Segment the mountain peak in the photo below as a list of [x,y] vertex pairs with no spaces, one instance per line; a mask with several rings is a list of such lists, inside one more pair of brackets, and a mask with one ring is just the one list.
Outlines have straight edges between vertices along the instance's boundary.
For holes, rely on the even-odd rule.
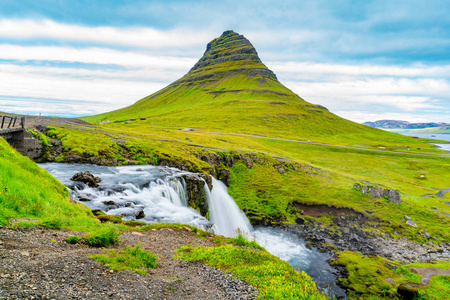
[[236,74],[244,74],[250,77],[258,76],[265,80],[277,80],[276,75],[264,65],[260,59],[256,50],[247,38],[231,30],[226,30],[220,37],[216,38],[207,44],[206,51],[202,57],[186,75],[177,82],[177,84],[196,81],[206,82],[210,83]]

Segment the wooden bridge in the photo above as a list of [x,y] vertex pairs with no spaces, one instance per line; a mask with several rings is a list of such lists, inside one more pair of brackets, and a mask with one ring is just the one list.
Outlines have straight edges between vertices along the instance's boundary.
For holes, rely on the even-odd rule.
[[42,150],[42,146],[40,142],[29,132],[25,128],[25,116],[0,116],[0,138],[4,139],[12,146],[23,155],[27,156],[32,159],[40,157]]
[[10,133],[15,132],[23,131],[25,122],[25,117],[23,116],[17,117],[19,116],[0,116],[0,135],[5,135]]

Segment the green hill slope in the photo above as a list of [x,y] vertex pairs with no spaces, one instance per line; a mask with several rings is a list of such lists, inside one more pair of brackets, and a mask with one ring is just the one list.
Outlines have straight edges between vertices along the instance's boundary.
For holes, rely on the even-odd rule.
[[[349,144],[376,139],[395,139],[395,135],[346,120],[331,113],[324,107],[307,102],[284,86],[277,80],[276,75],[261,62],[255,49],[246,38],[232,31],[225,31],[222,35],[209,43],[203,56],[187,74],[163,89],[127,107],[111,112],[84,118],[84,120],[91,122],[97,121],[124,122],[134,118],[142,126],[149,124],[160,127],[173,128],[185,127],[235,133],[257,134],[317,141]],[[146,118],[145,122],[139,119]]]

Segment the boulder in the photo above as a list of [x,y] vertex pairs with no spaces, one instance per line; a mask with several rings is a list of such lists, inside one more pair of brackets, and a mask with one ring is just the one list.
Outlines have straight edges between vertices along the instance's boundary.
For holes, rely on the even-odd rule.
[[93,175],[88,171],[84,172],[81,172],[77,173],[71,177],[72,182],[73,181],[77,181],[82,182],[86,184],[90,187],[98,187],[98,182],[99,184],[102,180],[98,177],[96,177]]
[[296,224],[301,225],[305,224],[306,221],[303,217],[297,216],[296,221],[295,219]]
[[137,219],[141,219],[145,217],[145,214],[143,210],[138,210],[140,211],[136,211],[135,214],[135,218]]
[[373,197],[379,199],[387,196],[387,199],[391,202],[397,205],[401,204],[401,197],[399,193],[396,189],[387,189],[371,185],[362,185],[359,183],[354,183],[353,187],[365,194],[369,194]]
[[399,193],[396,189],[391,189],[390,191],[389,189],[388,200],[391,202],[397,205],[400,205],[401,203],[401,197]]
[[406,215],[404,215],[404,219],[407,221],[412,220],[412,218]]
[[414,221],[410,220],[409,220],[405,223],[408,225],[414,227],[418,227],[416,223]]
[[373,186],[369,188],[369,190],[370,194],[375,198],[381,198],[389,194],[389,190],[374,186]]
[[110,200],[106,201],[101,202],[105,205],[115,205],[116,203],[114,201]]

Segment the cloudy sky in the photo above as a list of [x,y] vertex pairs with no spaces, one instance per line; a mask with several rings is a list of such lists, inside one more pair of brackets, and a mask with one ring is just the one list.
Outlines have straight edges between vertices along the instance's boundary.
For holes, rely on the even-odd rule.
[[108,111],[129,105],[165,86],[185,74],[202,55],[208,42],[229,28],[247,37],[255,47],[264,63],[277,74],[280,81],[309,102],[323,105],[340,116],[359,122],[392,119],[420,122],[433,121],[450,122],[450,7],[446,0],[386,0],[372,1],[316,0],[312,1],[288,0],[279,1],[257,0],[197,0],[193,1],[161,0],[96,1],[86,0],[0,0],[0,111],[61,116],[80,116]]

